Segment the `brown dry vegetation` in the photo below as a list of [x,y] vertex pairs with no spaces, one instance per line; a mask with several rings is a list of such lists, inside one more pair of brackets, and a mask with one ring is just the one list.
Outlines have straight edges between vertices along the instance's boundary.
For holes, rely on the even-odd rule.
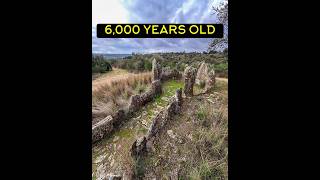
[[145,92],[151,82],[151,73],[149,72],[135,74],[133,73],[128,73],[127,71],[118,69],[114,69],[113,71],[106,74],[98,78],[93,81],[92,90],[92,99],[93,125],[101,119],[121,108],[123,108],[128,105],[129,100],[132,95],[141,93]]

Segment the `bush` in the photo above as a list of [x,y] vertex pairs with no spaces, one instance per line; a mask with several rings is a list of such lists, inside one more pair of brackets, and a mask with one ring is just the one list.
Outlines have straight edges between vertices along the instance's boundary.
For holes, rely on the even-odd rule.
[[105,59],[102,55],[93,55],[92,58],[92,73],[104,73],[112,70],[112,68],[111,64],[107,61]]

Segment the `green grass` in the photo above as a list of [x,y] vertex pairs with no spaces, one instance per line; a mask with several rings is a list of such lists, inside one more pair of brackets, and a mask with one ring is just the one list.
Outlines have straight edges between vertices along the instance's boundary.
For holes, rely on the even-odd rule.
[[211,166],[210,165],[208,161],[202,161],[200,165],[195,168],[190,172],[189,177],[192,180],[213,180],[217,179],[218,180],[222,173],[220,169],[216,168],[215,168]]
[[204,120],[207,116],[206,112],[205,112],[203,107],[200,107],[196,113],[197,118],[200,120]]
[[121,139],[122,137],[127,138],[132,137],[133,133],[134,133],[133,130],[129,129],[119,129],[119,130],[115,132],[113,136],[119,136]]

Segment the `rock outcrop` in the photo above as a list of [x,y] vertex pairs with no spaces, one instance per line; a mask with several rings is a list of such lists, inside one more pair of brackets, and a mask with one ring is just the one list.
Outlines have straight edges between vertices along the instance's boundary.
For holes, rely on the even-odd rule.
[[154,139],[157,135],[165,126],[168,120],[172,120],[173,116],[180,112],[181,107],[182,103],[182,92],[181,88],[176,91],[176,95],[172,97],[170,102],[167,107],[158,113],[154,118],[150,127],[147,132],[146,136],[140,138],[134,142],[131,149],[131,153],[132,157],[136,159],[140,156],[144,155],[145,153],[150,151],[153,146],[153,141]]

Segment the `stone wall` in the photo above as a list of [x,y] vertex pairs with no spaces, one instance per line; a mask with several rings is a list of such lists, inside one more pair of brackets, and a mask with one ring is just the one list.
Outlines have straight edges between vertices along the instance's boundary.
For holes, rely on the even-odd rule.
[[134,159],[138,159],[140,155],[141,156],[145,154],[150,150],[153,145],[153,141],[154,139],[158,134],[165,126],[167,122],[173,118],[173,116],[179,113],[181,108],[180,108],[182,104],[182,89],[178,89],[177,91],[176,89],[176,95],[170,99],[168,106],[158,113],[155,118],[154,118],[146,136],[144,136],[136,140],[133,144],[131,150],[131,155]]
[[162,93],[161,84],[160,80],[157,80],[152,82],[151,87],[148,91],[142,94],[140,94],[132,96],[129,105],[126,109],[121,109],[112,115],[107,116],[107,117],[96,124],[92,127],[92,143],[94,143],[100,140],[109,135],[112,131],[114,129],[119,127],[121,123],[122,123],[127,119],[135,112],[139,110],[142,107],[149,102],[153,100],[153,98]]
[[113,130],[113,120],[114,120],[111,115],[109,115],[104,119],[100,121],[92,127],[92,143],[96,142],[101,139],[103,138]]
[[[158,95],[162,93],[162,89],[161,82],[170,79],[179,79],[183,76],[176,70],[171,70],[167,68],[162,69],[159,63],[155,59],[153,60],[152,79],[155,79],[151,84],[151,88],[146,92],[142,94],[133,95],[127,108],[119,110],[112,115],[107,117],[96,124],[92,128],[92,144],[102,139],[107,136],[112,132],[114,128],[118,128],[122,122],[129,118],[132,114],[140,109],[146,104],[154,99]],[[178,113],[182,104],[182,89],[178,89],[175,96],[171,99],[169,105],[154,118],[151,126],[147,134],[146,139],[146,143],[148,142],[150,143],[153,138],[158,132],[174,114]],[[187,97],[189,96],[193,96],[193,87],[195,83],[197,73],[197,69],[189,66],[184,70],[184,93]],[[215,74],[213,70],[206,74],[206,83],[205,90],[206,92],[210,90],[214,87],[215,81]],[[204,72],[206,70],[205,65],[203,65]]]
[[135,95],[131,97],[128,109],[129,113],[133,113],[140,109],[143,106],[149,102],[152,101],[154,97],[162,93],[162,89],[160,80],[157,80],[152,82],[151,87],[148,91],[142,94]]

